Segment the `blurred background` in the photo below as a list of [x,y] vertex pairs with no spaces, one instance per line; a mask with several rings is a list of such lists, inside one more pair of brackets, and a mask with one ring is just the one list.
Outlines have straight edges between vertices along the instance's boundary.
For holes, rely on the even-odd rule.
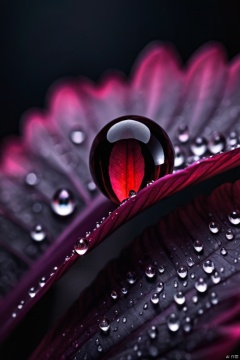
[[203,0],[199,1],[177,0],[103,0],[99,1],[95,0],[81,1],[75,0],[1,0],[0,7],[0,47],[1,51],[0,82],[0,138],[12,133],[19,133],[19,118],[24,111],[31,107],[43,107],[46,93],[49,87],[55,80],[67,76],[76,76],[83,75],[97,81],[103,72],[109,69],[118,69],[128,75],[132,65],[138,54],[150,41],[157,40],[172,42],[179,52],[184,63],[199,46],[207,41],[212,40],[220,41],[225,47],[230,59],[240,52],[240,2],[232,0]]

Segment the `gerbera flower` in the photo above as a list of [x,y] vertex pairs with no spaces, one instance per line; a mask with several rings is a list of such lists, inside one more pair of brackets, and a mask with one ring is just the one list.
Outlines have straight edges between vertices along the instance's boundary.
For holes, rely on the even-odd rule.
[[[0,313],[1,321],[0,337],[3,341],[29,310],[42,296],[81,256],[85,256],[104,239],[111,237],[111,242],[122,242],[121,236],[131,240],[130,230],[134,229],[136,238],[117,260],[109,264],[50,332],[32,356],[33,359],[91,359],[100,357],[110,359],[164,358],[173,359],[219,359],[231,352],[239,339],[239,240],[240,208],[239,187],[239,136],[240,132],[238,95],[240,84],[240,64],[238,58],[227,66],[223,50],[219,45],[206,45],[192,58],[185,70],[181,69],[176,55],[170,46],[154,44],[143,53],[133,71],[130,82],[118,74],[109,75],[98,86],[82,80],[73,84],[59,84],[50,92],[49,109],[45,111],[34,111],[27,114],[22,141],[15,139],[7,142],[4,153],[1,174],[1,214],[2,234],[1,247],[2,261],[1,288],[2,300]],[[175,172],[154,182],[117,208],[100,194],[92,181],[88,167],[89,152],[93,139],[101,128],[112,119],[129,114],[145,116],[160,124],[167,132],[175,147]]]

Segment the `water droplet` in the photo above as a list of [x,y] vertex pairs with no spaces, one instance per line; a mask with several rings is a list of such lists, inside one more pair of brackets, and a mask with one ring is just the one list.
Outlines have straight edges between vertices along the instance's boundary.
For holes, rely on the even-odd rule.
[[163,282],[159,282],[157,285],[157,292],[160,293],[164,288],[164,283]]
[[74,247],[75,252],[79,255],[84,255],[88,250],[88,245],[89,247],[88,240],[84,238],[80,238]]
[[209,225],[209,229],[211,232],[211,233],[215,234],[219,232],[220,228],[219,225],[215,222],[210,222]]
[[221,278],[218,272],[216,270],[211,276],[212,282],[215,284],[219,283],[221,279]]
[[116,300],[118,296],[116,291],[112,291],[111,294],[111,298],[114,300]]
[[84,141],[86,137],[85,133],[81,130],[77,129],[79,130],[73,130],[71,131],[69,137],[70,135],[70,140],[71,140],[73,144],[78,145],[82,144]]
[[51,203],[51,207],[55,214],[59,215],[60,216],[68,216],[74,212],[75,208],[75,201],[73,195],[71,191],[66,189],[59,189],[54,195]]
[[206,152],[207,148],[207,142],[205,138],[201,137],[197,137],[193,142],[191,145],[191,149],[194,155],[201,156]]
[[232,131],[229,135],[228,139],[227,140],[227,141],[230,146],[234,146],[237,145],[238,141],[238,136],[236,132],[234,131]]
[[[162,128],[154,122],[144,117],[138,116],[123,116],[112,121],[105,126],[94,139],[90,153],[90,170],[93,178],[101,191],[114,202],[120,203],[125,199],[129,197],[129,193],[132,189],[136,193],[147,185],[150,179],[156,180],[160,177],[172,172],[174,163],[174,151],[172,145],[168,136]],[[134,164],[137,163],[138,171],[135,173]],[[124,157],[127,150],[128,156]],[[124,182],[127,186],[121,186]],[[122,161],[123,157],[127,160]],[[129,170],[125,171],[127,166]]]
[[159,294],[157,293],[153,293],[151,298],[151,302],[154,304],[158,304],[159,302]]
[[206,260],[203,264],[203,269],[206,273],[211,274],[213,271],[215,267],[213,261],[209,260]]
[[150,265],[151,266],[147,266],[145,270],[145,273],[147,277],[151,279],[151,278],[155,277],[156,273],[156,271],[154,267]]
[[146,302],[143,307],[144,310],[148,309],[148,304]]
[[174,167],[181,167],[184,163],[185,161],[185,157],[180,147],[179,146],[175,146],[174,148],[175,154],[174,163]]
[[30,235],[32,239],[33,240],[37,242],[39,242],[43,241],[46,237],[46,233],[43,228],[42,225],[38,224],[39,225],[36,225],[30,233]]
[[42,287],[44,286],[46,282],[46,278],[44,277],[42,277],[39,282],[39,286]]
[[158,268],[159,273],[162,274],[165,272],[165,267],[162,265],[161,264]]
[[175,294],[174,293],[174,298],[175,302],[179,305],[183,305],[185,302],[185,298],[184,294],[180,291],[178,292]]
[[126,287],[123,287],[121,290],[121,291],[123,295],[127,295],[128,291]]
[[211,295],[211,300],[210,300],[213,305],[219,304],[218,303],[219,301],[217,296],[216,293],[212,292]]
[[188,257],[187,259],[187,263],[189,267],[192,267],[194,265],[194,261],[193,261],[192,257]]
[[198,296],[194,295],[192,298],[193,303],[196,304],[198,301]]
[[226,256],[227,255],[227,251],[225,247],[222,247],[220,251],[220,252],[222,256]]
[[178,287],[178,283],[175,279],[174,281],[174,288],[177,288]]
[[195,286],[195,287],[197,291],[202,293],[206,291],[207,289],[207,284],[203,278],[200,278],[196,281]]
[[231,224],[235,225],[239,225],[240,223],[240,211],[236,210],[234,211],[232,211],[228,216],[228,218],[231,223]]
[[122,322],[125,323],[127,322],[127,318],[125,317],[124,316]]
[[103,350],[102,346],[101,345],[100,343],[97,348],[98,352],[102,352]]
[[209,151],[213,154],[216,154],[224,150],[226,144],[226,140],[224,136],[218,132],[216,130],[212,135],[210,139],[209,138],[208,147]]
[[193,279],[195,278],[195,273],[193,273],[189,276]]
[[179,127],[178,131],[179,135],[178,133],[178,138],[181,143],[186,143],[189,139],[189,133],[188,126],[184,124],[181,124]]
[[130,299],[129,302],[128,302],[130,307],[132,307],[134,304],[134,300],[132,299]]
[[180,266],[177,270],[178,276],[183,279],[184,278],[186,278],[188,272],[186,266]]
[[99,322],[99,327],[102,331],[106,333],[109,329],[110,327],[109,321],[105,318],[103,319]]
[[230,241],[233,240],[234,236],[235,236],[232,230],[231,229],[227,229],[229,230],[226,230],[225,237],[226,235],[226,239]]
[[169,315],[167,319],[167,325],[170,331],[175,332],[179,330],[180,324],[179,318],[178,318],[176,314],[173,313]]
[[31,172],[27,174],[25,178],[25,180],[26,184],[30,186],[34,186],[38,184],[39,181],[37,175],[33,172]]
[[28,293],[31,298],[35,297],[37,291],[36,290],[33,286],[32,289],[31,287]]
[[14,312],[13,314],[12,312],[12,317],[15,318],[16,318],[17,314]]
[[128,283],[132,285],[133,284],[136,282],[136,274],[133,272],[128,272],[127,275],[127,279]]
[[148,334],[151,339],[155,339],[156,338],[158,334],[158,330],[157,330],[156,326],[153,325],[148,331]]
[[203,249],[203,243],[199,240],[195,240],[193,244],[194,248],[197,253],[201,252]]
[[130,189],[128,196],[130,198],[131,198],[135,197],[137,193],[135,192],[137,191],[131,190]]

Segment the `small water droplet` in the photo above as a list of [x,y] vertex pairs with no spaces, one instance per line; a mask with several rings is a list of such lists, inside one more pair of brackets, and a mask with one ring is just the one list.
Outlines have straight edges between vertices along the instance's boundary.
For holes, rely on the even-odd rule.
[[240,211],[236,210],[234,211],[232,211],[228,216],[228,218],[231,224],[235,225],[239,225],[240,223]]
[[133,284],[136,282],[136,274],[133,272],[128,272],[127,275],[127,279],[128,283],[132,285]]
[[174,163],[174,167],[181,167],[184,163],[185,161],[185,157],[180,147],[179,146],[175,146],[174,148],[175,152]]
[[226,256],[227,255],[227,251],[225,247],[222,247],[220,251],[220,252],[222,256]]
[[111,298],[114,300],[116,300],[118,296],[116,291],[112,291],[111,294]]
[[195,240],[193,244],[194,248],[197,253],[201,252],[203,249],[203,243],[199,240]]
[[208,147],[209,150],[213,155],[218,153],[224,150],[226,144],[226,140],[224,136],[218,132],[216,130],[212,135],[210,139],[209,138]]
[[221,278],[218,272],[216,270],[211,276],[212,282],[215,284],[219,283],[221,279]]
[[125,317],[124,316],[122,322],[125,323],[127,322],[127,318]]
[[39,224],[35,226],[30,233],[30,235],[32,239],[33,240],[37,242],[39,242],[43,241],[46,237],[46,233],[43,228],[42,225]]
[[219,232],[220,228],[219,225],[215,222],[210,222],[209,225],[209,229],[211,232],[211,233],[215,234]]
[[131,190],[130,190],[128,196],[130,197],[128,198],[132,198],[135,197],[137,193],[135,192],[137,191]]
[[148,309],[148,304],[146,302],[143,307],[144,310]]
[[190,275],[193,280],[195,277],[195,273],[193,273]]
[[165,267],[162,265],[161,264],[158,268],[159,273],[162,274],[165,272]]
[[155,339],[157,337],[158,331],[156,327],[157,326],[152,325],[154,326],[150,326],[152,327],[148,330],[148,334],[151,339]]
[[207,289],[207,284],[203,278],[200,278],[196,281],[195,286],[195,287],[197,291],[202,293],[206,291]]
[[15,318],[16,318],[17,314],[14,312],[13,314],[12,312],[12,317]]
[[83,255],[88,251],[89,243],[88,245],[88,240],[84,238],[80,238],[74,247],[75,252],[79,255]]
[[183,279],[184,278],[186,278],[188,272],[186,266],[180,266],[177,270],[178,276]]
[[31,287],[28,293],[31,298],[35,297],[37,291],[36,290],[33,286],[32,289]]
[[192,257],[188,257],[187,259],[187,263],[189,267],[192,267],[194,265],[194,261],[193,261]]
[[159,294],[157,293],[153,293],[151,298],[151,302],[154,304],[158,304],[159,302]]
[[37,176],[34,172],[30,172],[26,175],[25,179],[25,183],[30,186],[34,186],[38,184],[39,180]]
[[101,345],[100,343],[97,348],[98,352],[102,352],[103,350],[102,346]]
[[229,135],[228,140],[227,138],[228,145],[233,146],[237,145],[238,141],[238,136],[236,132],[234,131],[232,131]]
[[163,282],[159,282],[157,285],[157,292],[160,293],[164,288],[164,283]]
[[207,148],[207,142],[205,138],[201,137],[197,137],[193,142],[191,145],[191,149],[194,155],[201,156],[206,152]]
[[150,279],[154,277],[155,277],[156,273],[156,271],[154,267],[150,265],[151,266],[147,266],[145,270],[145,272],[146,276]]
[[169,315],[167,319],[167,325],[170,331],[175,332],[179,330],[180,324],[179,318],[178,318],[176,314],[173,313]]
[[183,305],[185,302],[185,298],[184,294],[180,291],[178,292],[175,294],[174,293],[174,298],[175,302],[179,305]]
[[46,282],[46,278],[44,277],[42,277],[39,282],[39,286],[42,287],[44,286]]
[[213,305],[219,304],[218,303],[219,301],[217,296],[216,293],[212,292],[211,295],[211,300],[210,300]]
[[211,274],[213,271],[215,267],[213,261],[209,260],[206,260],[203,264],[203,269],[207,274]]
[[51,203],[51,207],[55,214],[59,215],[60,216],[68,216],[74,212],[75,208],[75,201],[73,195],[71,191],[66,189],[59,189],[54,195]]
[[72,130],[69,135],[70,139],[74,145],[79,145],[83,143],[86,137],[85,133],[81,130],[77,129],[79,130]]
[[130,299],[129,302],[128,302],[130,307],[132,307],[134,304],[134,300],[132,299]]
[[196,304],[198,301],[198,296],[194,295],[192,298],[193,303]]
[[126,287],[123,287],[121,290],[121,291],[123,295],[127,295],[128,291]]
[[105,318],[103,319],[99,322],[99,328],[105,333],[109,330],[110,326],[108,319]]
[[226,230],[225,237],[226,235],[226,239],[230,241],[233,240],[234,236],[234,234],[232,230],[231,229],[227,229],[229,230]]
[[91,192],[97,191],[96,190],[97,188],[95,183],[93,181],[89,181],[87,184],[87,189]]
[[177,288],[178,287],[178,283],[175,279],[174,281],[174,288]]
[[178,138],[181,143],[186,143],[189,139],[189,133],[188,126],[184,124],[183,124],[179,126],[178,133]]

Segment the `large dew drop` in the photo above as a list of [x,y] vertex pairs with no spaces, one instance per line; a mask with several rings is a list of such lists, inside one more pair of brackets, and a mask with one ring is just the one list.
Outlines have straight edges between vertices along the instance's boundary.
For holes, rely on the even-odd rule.
[[179,318],[178,318],[176,314],[173,313],[169,315],[167,319],[167,325],[170,331],[175,332],[179,330],[180,324]]
[[220,229],[219,225],[215,222],[210,222],[209,225],[209,231],[210,229],[211,233],[216,234],[218,233]]
[[59,189],[54,195],[51,203],[51,207],[55,214],[56,214],[63,217],[71,215],[75,209],[75,201],[73,195],[71,191],[66,189]]
[[123,116],[112,121],[105,126],[94,139],[90,153],[90,171],[95,182],[101,191],[114,202],[119,203],[130,197],[130,194],[135,194],[153,180],[156,180],[172,172],[174,163],[174,152],[173,147],[169,138],[165,131],[156,123],[144,117],[138,116]]
[[154,304],[158,304],[159,302],[159,294],[157,293],[153,293],[151,298],[151,302]]
[[154,267],[150,265],[151,266],[147,266],[145,270],[145,274],[147,277],[147,278],[151,279],[155,277],[156,273],[156,271]]

